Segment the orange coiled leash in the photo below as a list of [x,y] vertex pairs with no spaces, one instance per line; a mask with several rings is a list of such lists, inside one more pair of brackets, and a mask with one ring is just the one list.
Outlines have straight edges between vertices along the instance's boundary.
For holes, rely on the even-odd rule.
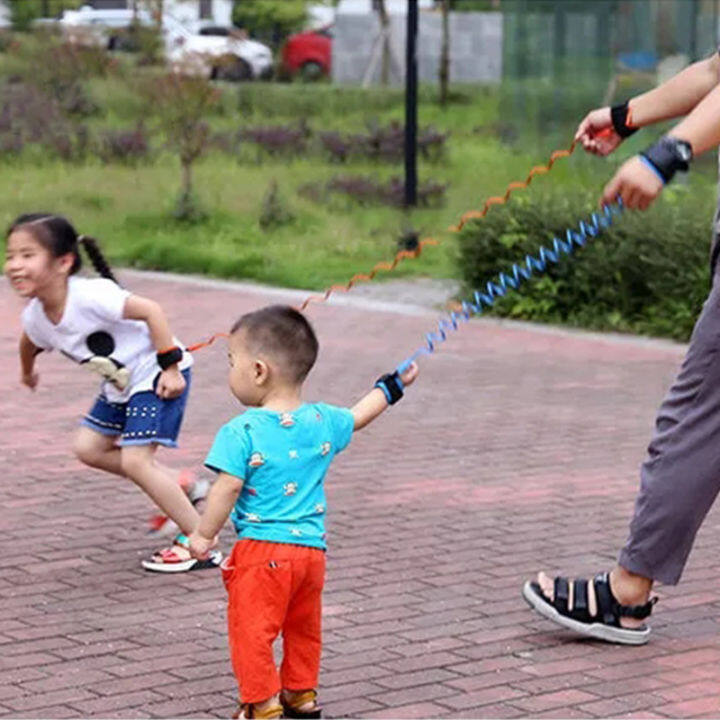
[[[372,281],[381,272],[392,272],[402,260],[418,258],[425,246],[437,246],[441,242],[431,237],[419,240],[417,248],[410,250],[402,250],[398,252],[392,262],[383,261],[376,264],[369,273],[356,273],[346,284],[336,284],[329,287],[321,294],[314,294],[307,297],[297,308],[303,312],[311,302],[325,302],[335,292],[348,292],[357,283]],[[486,200],[481,210],[472,210],[463,214],[457,224],[448,229],[452,232],[459,232],[469,220],[484,218],[494,205],[501,205],[508,202],[513,192],[527,188],[535,176],[545,174],[550,171],[557,160],[569,156],[574,152],[576,145],[576,140],[566,149],[553,151],[546,165],[533,166],[524,181],[516,181],[509,183],[503,196],[492,196]],[[187,347],[188,351],[192,352],[211,345],[217,338],[228,337],[228,333],[215,333],[207,341],[199,342]]]
[[[576,147],[575,140],[567,150],[557,150],[552,153],[547,164],[532,167],[525,181],[514,181],[509,184],[503,196],[494,196],[487,199],[482,209],[478,211],[474,210],[464,213],[457,224],[448,228],[452,232],[459,232],[469,220],[485,217],[493,205],[501,205],[507,203],[514,191],[527,188],[535,176],[548,173],[558,159],[570,156]],[[419,257],[425,245],[439,245],[440,241],[430,238],[426,238],[419,241],[418,246],[415,250],[403,250],[398,252],[391,263],[383,262],[376,264],[369,274],[356,274],[345,284],[338,284],[330,286],[323,294],[312,295],[305,299],[298,309],[302,311],[312,302],[325,302],[335,291],[348,292],[356,283],[370,281],[381,271],[393,271],[403,259]]]

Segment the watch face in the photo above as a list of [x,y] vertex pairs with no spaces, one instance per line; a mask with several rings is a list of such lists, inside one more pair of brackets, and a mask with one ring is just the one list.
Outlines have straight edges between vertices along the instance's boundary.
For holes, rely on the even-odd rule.
[[692,151],[689,145],[685,142],[681,142],[677,144],[677,151],[679,156],[681,160],[685,162],[689,162],[692,158]]

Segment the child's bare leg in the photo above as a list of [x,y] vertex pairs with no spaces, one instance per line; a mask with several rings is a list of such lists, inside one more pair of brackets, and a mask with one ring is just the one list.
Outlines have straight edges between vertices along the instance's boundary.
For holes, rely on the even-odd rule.
[[120,476],[125,476],[121,464],[120,449],[116,446],[117,436],[107,436],[83,426],[77,432],[73,444],[73,451],[80,461],[89,466]]
[[140,446],[125,446],[120,450],[121,472],[138,485],[156,504],[168,516],[179,526],[184,533],[189,534],[193,532],[199,520],[199,516],[185,492],[178,483],[177,473],[157,463],[154,457],[157,445],[144,445]]
[[[116,444],[117,436],[107,436],[83,426],[78,431],[73,442],[73,451],[80,461],[87,465],[119,476],[126,477],[126,473],[122,470],[121,450]],[[152,458],[156,468],[173,477],[177,483],[182,485],[180,481],[181,473],[158,462],[156,458]]]

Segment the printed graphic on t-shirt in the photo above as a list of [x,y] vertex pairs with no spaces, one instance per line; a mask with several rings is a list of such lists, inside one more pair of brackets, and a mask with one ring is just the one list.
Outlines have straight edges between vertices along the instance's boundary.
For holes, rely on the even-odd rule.
[[92,355],[80,361],[80,365],[86,365],[90,370],[99,374],[122,392],[128,386],[130,379],[130,370],[112,356],[116,346],[114,338],[106,331],[97,331],[88,336],[85,342]]

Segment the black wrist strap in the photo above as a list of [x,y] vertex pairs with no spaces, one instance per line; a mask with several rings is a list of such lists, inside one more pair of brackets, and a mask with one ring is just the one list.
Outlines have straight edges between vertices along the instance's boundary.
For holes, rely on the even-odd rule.
[[383,391],[388,402],[388,404],[392,405],[402,398],[404,393],[403,391],[404,387],[397,371],[390,374],[384,374],[376,381],[375,386]]
[[677,149],[678,140],[672,137],[664,136],[661,139],[639,154],[650,162],[667,184],[677,171],[688,171],[689,167],[689,163],[681,159],[678,154]]
[[166,370],[173,365],[181,361],[183,357],[183,350],[177,346],[156,354],[158,364],[162,370]]
[[611,118],[613,127],[618,135],[623,138],[627,138],[637,132],[638,128],[633,128],[627,125],[627,121],[629,110],[629,101],[625,101],[624,103],[611,107]]

